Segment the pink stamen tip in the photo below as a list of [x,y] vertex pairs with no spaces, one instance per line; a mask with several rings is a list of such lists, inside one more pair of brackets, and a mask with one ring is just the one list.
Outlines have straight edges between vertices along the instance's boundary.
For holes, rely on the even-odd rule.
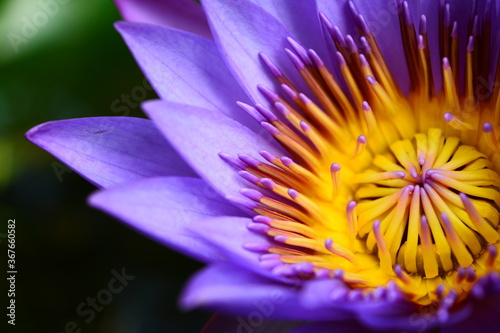
[[380,233],[380,224],[381,224],[380,220],[375,220],[372,227],[374,233],[376,234]]
[[445,4],[444,9],[444,16],[443,23],[445,27],[448,27],[450,25],[451,19],[451,15],[450,4]]
[[331,172],[337,172],[341,170],[341,166],[338,164],[337,163],[333,163],[331,166]]
[[430,169],[426,171],[424,177],[426,178],[435,179],[435,175],[437,174],[437,170],[433,169]]
[[255,106],[257,111],[261,113],[269,122],[273,122],[278,121],[278,119],[276,115],[271,111],[267,108],[261,104],[256,104]]
[[394,271],[395,273],[400,279],[404,277],[404,273],[402,268],[400,264],[398,264],[394,266]]
[[309,105],[313,103],[311,99],[308,98],[305,94],[301,93],[299,95],[300,100],[301,100],[304,104]]
[[276,183],[272,180],[268,178],[261,178],[260,181],[263,186],[269,190],[271,190],[272,191],[276,185]]
[[367,140],[365,136],[364,135],[360,135],[357,139],[357,143],[360,144],[366,144],[367,142]]
[[305,70],[305,65],[303,61],[293,52],[290,49],[286,48],[285,51],[287,54],[289,58],[296,68],[300,71]]
[[258,216],[253,217],[253,221],[257,223],[265,224],[266,225],[270,225],[272,221],[272,219],[270,217],[261,215],[256,215]]
[[266,119],[253,107],[245,103],[239,102],[235,103],[243,110],[258,122],[266,121]]
[[468,267],[467,270],[467,281],[470,282],[474,282],[476,280],[477,276],[475,271],[473,267]]
[[254,202],[251,202],[240,197],[229,195],[228,194],[225,198],[229,201],[238,206],[240,206],[247,209],[252,210],[258,207],[257,206]]
[[447,57],[443,57],[442,61],[442,65],[444,69],[449,69],[451,66],[448,58]]
[[262,193],[256,190],[247,188],[244,188],[240,190],[240,193],[246,197],[256,202],[259,202],[264,196]]
[[305,132],[310,131],[311,129],[311,128],[308,124],[303,121],[300,122],[301,129]]
[[452,25],[451,36],[451,38],[457,38],[458,34],[458,24],[455,20]]
[[344,278],[344,271],[341,269],[336,269],[333,274],[334,278],[339,280],[343,280]]
[[459,193],[459,196],[464,204],[467,202],[468,204],[470,201],[470,200],[466,194],[464,193]]
[[246,163],[248,165],[252,167],[257,168],[261,163],[260,161],[254,158],[249,155],[245,154],[238,154],[239,159]]
[[308,262],[301,262],[294,265],[293,264],[293,268],[299,273],[306,274],[314,274],[314,266],[312,263]]
[[361,43],[366,54],[367,53],[371,53],[371,47],[368,41],[365,37],[361,37],[360,40]]
[[280,102],[278,102],[274,104],[276,108],[282,115],[286,117],[289,113],[290,115],[290,110],[282,103]]
[[327,279],[331,277],[331,271],[328,269],[319,269],[316,273],[315,275],[316,279]]
[[475,47],[475,41],[474,36],[470,36],[468,40],[467,48],[467,52],[473,52]]
[[422,158],[422,157],[418,159],[418,162],[420,166],[423,166],[425,163],[425,158]]
[[445,288],[446,287],[442,284],[439,284],[435,291],[436,295],[440,297],[444,294]]
[[277,160],[277,157],[270,153],[264,150],[260,150],[259,153],[261,156],[269,162],[272,163]]
[[244,179],[253,184],[257,184],[259,180],[260,179],[256,176],[246,171],[239,171],[238,174]]
[[272,274],[279,276],[291,276],[295,275],[293,268],[288,265],[279,265],[272,269]]
[[287,192],[290,197],[295,200],[299,195],[299,192],[293,189],[289,189]]
[[479,17],[477,14],[474,18],[473,24],[472,33],[473,36],[477,36],[479,33],[479,25],[480,27]]
[[260,122],[261,126],[273,136],[275,136],[281,133],[276,127],[267,122]]
[[269,57],[267,57],[264,53],[260,52],[259,55],[259,56],[266,66],[275,77],[282,77],[283,75],[283,74],[279,68],[273,63]]
[[371,31],[363,15],[361,14],[359,14],[358,17],[358,22],[361,28],[361,29],[365,35],[370,35],[371,33]]
[[427,33],[427,20],[425,15],[421,15],[420,19],[419,34],[424,35],[428,34]]
[[349,1],[349,5],[352,12],[354,16],[358,16],[359,15],[359,11],[353,1],[351,1],[353,0]]
[[280,259],[281,255],[273,253],[268,253],[261,255],[258,259],[262,261],[275,259]]
[[310,49],[307,52],[309,57],[313,60],[314,64],[319,68],[323,68],[326,67],[324,63],[320,57],[314,50]]
[[269,232],[270,228],[270,227],[264,224],[258,223],[248,223],[247,225],[247,229],[253,232],[261,234],[266,234]]
[[302,45],[292,38],[287,36],[287,40],[298,56],[306,65],[312,65],[311,58],[310,60],[306,50]]
[[459,267],[457,270],[457,275],[456,279],[459,284],[464,279],[465,279],[467,271],[466,270],[464,267]]
[[284,156],[280,158],[282,159],[281,160],[286,167],[289,167],[294,164],[293,160],[291,158]]
[[235,167],[242,169],[246,169],[248,166],[247,164],[235,157],[229,154],[222,152],[221,151],[218,155],[223,161]]
[[366,67],[370,66],[369,65],[369,64],[366,58],[363,54],[360,54],[359,57],[359,61],[360,59],[361,66]]
[[368,102],[364,101],[362,103],[362,107],[364,111],[370,111],[371,109],[371,108]]
[[402,179],[405,178],[406,175],[405,172],[401,171],[397,171],[393,174],[395,174],[396,178]]
[[249,242],[248,242],[243,244],[243,248],[252,252],[262,253],[267,252],[268,252],[271,247],[271,245],[269,244],[263,243]]
[[448,122],[452,121],[455,118],[453,114],[448,112],[444,114],[444,119]]
[[279,96],[273,91],[261,84],[260,84],[256,86],[258,87],[257,88],[261,94],[271,102],[274,103],[280,100]]
[[498,251],[495,245],[492,244],[487,246],[488,256],[486,261],[486,265],[489,267],[490,267],[494,266],[498,253]]
[[347,205],[346,211],[349,213],[353,211],[356,207],[357,206],[357,202],[355,201],[350,201]]
[[418,37],[418,48],[421,50],[425,49],[425,43],[424,38],[422,34],[421,33]]
[[285,243],[288,239],[288,237],[284,235],[278,235],[274,237],[274,240],[277,242],[281,243]]
[[413,25],[413,22],[410,11],[407,0],[403,2],[403,7],[405,23],[409,26]]
[[298,96],[298,95],[292,88],[285,84],[282,84],[281,86],[285,93],[293,100],[294,100],[299,97]]
[[349,49],[352,53],[356,53],[358,52],[358,48],[351,35],[347,35],[346,37],[346,41]]
[[320,21],[323,23],[328,30],[333,30],[334,26],[333,25],[326,15],[322,12],[320,10],[319,15]]
[[493,132],[494,129],[492,124],[488,122],[485,122],[483,125],[483,131],[489,133],[489,132]]
[[377,81],[371,76],[367,76],[366,78],[370,85],[375,86],[377,83]]
[[327,248],[330,252],[331,251],[333,244],[333,240],[331,238],[327,238],[324,243],[326,250]]
[[347,64],[344,57],[343,57],[341,53],[337,51],[336,54],[337,58],[339,62],[339,64],[342,68],[342,66],[346,66]]
[[442,221],[445,226],[445,229],[451,229],[452,227],[451,221],[448,216],[445,212],[441,212],[440,215]]

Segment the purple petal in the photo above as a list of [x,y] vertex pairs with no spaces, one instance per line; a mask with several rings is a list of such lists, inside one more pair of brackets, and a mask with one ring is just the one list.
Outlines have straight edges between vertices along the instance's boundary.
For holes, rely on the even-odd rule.
[[272,1],[266,0],[253,0],[251,1],[260,6],[269,13],[273,15],[277,19],[291,32],[306,49],[314,49],[324,60],[327,53],[325,45],[323,33],[319,19],[318,12],[315,0],[276,0]]
[[204,307],[218,309],[226,313],[237,315],[242,315],[245,320],[264,320],[268,318],[299,320],[314,320],[317,316],[317,312],[303,307],[299,303],[297,287],[275,283],[236,266],[219,264],[210,266],[197,274],[189,283],[181,298],[181,306],[186,309],[190,309],[198,307]]
[[192,170],[179,156],[168,143],[150,120],[130,117],[101,117],[95,118],[72,119],[45,123],[32,128],[26,135],[30,141],[46,150],[96,186],[106,188],[119,184],[142,178],[149,177],[174,175],[179,176],[197,176]]
[[[354,2],[361,14],[362,14],[376,39],[390,69],[404,92],[408,92],[410,84],[404,51],[401,38],[396,0],[392,1],[382,0],[376,0],[366,1],[358,0]],[[350,34],[357,43],[359,41],[360,35],[356,28],[355,19],[349,5],[349,0],[340,0],[336,1],[326,0],[317,0],[318,10],[324,13],[334,25],[338,26],[344,35]],[[417,17],[418,11],[413,9],[413,16]]]
[[221,217],[213,219],[211,223],[194,223],[189,226],[190,230],[208,243],[216,247],[231,262],[235,265],[254,272],[259,275],[275,281],[288,282],[293,282],[284,278],[274,275],[268,270],[259,265],[259,260],[260,254],[250,251],[245,248],[248,244],[260,244],[263,246],[269,246],[270,244],[265,238],[252,232],[247,229],[247,224],[253,221],[249,218],[227,217]]
[[238,174],[236,169],[230,166],[218,156],[221,151],[235,156],[240,153],[245,153],[255,156],[260,149],[267,150],[278,156],[284,155],[275,145],[273,141],[269,142],[237,122],[218,112],[181,104],[157,101],[143,103],[146,113],[152,118],[169,141],[194,169],[202,177],[220,193],[224,195],[239,195],[239,188],[249,186]]
[[399,328],[404,329],[411,328],[412,322],[407,318],[413,318],[413,314],[417,312],[416,307],[408,301],[405,298],[401,293],[389,288],[385,294],[377,297],[363,296],[353,299],[351,298],[353,291],[345,285],[342,281],[335,279],[319,279],[312,280],[305,284],[301,299],[303,305],[315,310],[325,312],[324,317],[318,317],[328,321],[328,313],[340,315],[338,318],[332,317],[329,320],[337,320],[346,319],[348,312],[353,317],[355,316],[365,324],[376,329],[388,329]]
[[469,315],[467,319],[450,326],[442,328],[441,332],[444,333],[473,332],[498,332],[499,330],[498,319],[500,315],[500,295],[495,297],[489,297],[478,301],[474,301],[473,308],[473,312]]
[[285,74],[295,82],[301,83],[302,81],[294,69],[286,71],[292,67],[284,49],[289,47],[286,37],[294,37],[277,19],[257,5],[246,0],[235,1],[231,0],[203,0],[202,3],[206,11],[210,25],[214,34],[214,38],[221,54],[225,56],[228,66],[235,77],[253,100],[266,103],[256,86],[262,84],[268,87],[277,87],[275,79],[268,72],[259,57],[259,52],[262,52],[275,62],[278,66],[283,67]]
[[213,42],[192,34],[163,27],[135,23],[119,22],[116,26],[131,50],[146,75],[161,98],[170,101],[192,105],[222,112],[240,122],[257,128],[254,120],[236,106],[236,101],[247,101],[248,99],[231,75],[221,58]]
[[123,18],[128,21],[145,23],[165,26],[187,31],[207,38],[211,38],[211,34],[206,17],[201,6],[193,1],[187,0],[115,0],[117,6]]
[[223,259],[220,252],[189,231],[186,226],[194,221],[202,222],[209,217],[224,215],[237,215],[241,213],[221,197],[209,186],[202,180],[198,178],[178,177],[144,179],[93,194],[89,199],[90,204],[124,221],[129,225],[167,246],[204,262],[212,262]]

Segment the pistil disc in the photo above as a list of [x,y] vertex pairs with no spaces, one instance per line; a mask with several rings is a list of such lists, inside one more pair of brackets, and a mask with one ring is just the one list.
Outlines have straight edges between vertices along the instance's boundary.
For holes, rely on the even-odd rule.
[[[355,191],[358,215],[358,236],[365,240],[368,251],[378,253],[377,236],[373,229],[373,220],[379,220],[381,236],[387,244],[387,249],[391,262],[388,268],[398,264],[408,273],[430,278],[445,274],[460,267],[468,267],[484,252],[487,245],[497,243],[499,236],[498,232],[500,193],[500,176],[492,169],[487,157],[472,146],[463,145],[457,137],[443,137],[440,129],[430,129],[427,134],[418,133],[413,140],[401,140],[391,144],[390,151],[375,156],[372,166],[355,178],[359,184],[359,188]],[[378,176],[389,172],[403,172],[405,177],[398,179],[387,179]]]

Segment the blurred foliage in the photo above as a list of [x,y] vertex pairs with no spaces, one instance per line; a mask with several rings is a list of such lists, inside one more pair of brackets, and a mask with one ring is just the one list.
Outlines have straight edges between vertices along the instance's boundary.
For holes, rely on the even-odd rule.
[[[68,321],[75,321],[82,332],[130,333],[141,332],[198,332],[210,315],[202,312],[181,313],[177,308],[177,298],[186,281],[201,265],[150,240],[102,213],[86,206],[86,197],[96,189],[75,174],[67,172],[59,175],[56,171],[60,165],[52,156],[27,141],[23,134],[30,128],[46,121],[80,117],[125,115],[116,113],[110,105],[123,94],[129,94],[134,87],[143,84],[143,76],[113,25],[120,18],[112,2],[101,0],[68,0],[57,9],[27,42],[17,45],[17,53],[12,40],[12,33],[23,36],[23,26],[40,15],[42,0],[0,0],[0,209],[3,228],[0,234],[6,233],[7,219],[16,219],[16,257],[18,269],[16,292],[17,315],[15,328],[8,327],[6,332],[64,332]],[[136,278],[87,324],[76,312],[77,306],[106,287],[112,276],[111,270],[121,271],[122,267]],[[141,110],[137,107],[129,110],[128,115],[143,117]],[[6,253],[5,239],[0,238],[0,252]],[[5,273],[5,257],[2,253],[1,274]],[[2,277],[1,294],[8,289]],[[5,310],[7,298],[2,296],[1,307]],[[147,99],[155,98],[154,92],[148,92]]]

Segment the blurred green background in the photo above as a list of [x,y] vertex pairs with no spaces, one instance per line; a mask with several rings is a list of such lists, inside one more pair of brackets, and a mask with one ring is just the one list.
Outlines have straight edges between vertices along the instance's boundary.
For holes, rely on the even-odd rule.
[[[67,0],[51,18],[32,31],[29,38],[21,39],[27,20],[31,22],[42,9],[39,0],[0,0],[0,207],[2,227],[0,231],[1,275],[6,273],[6,237],[8,219],[16,219],[16,262],[18,270],[16,288],[16,327],[7,326],[7,332],[66,332],[68,322],[74,321],[82,332],[130,333],[137,332],[198,332],[211,315],[203,312],[182,313],[177,308],[177,300],[184,283],[201,265],[148,239],[102,213],[86,206],[86,197],[96,189],[74,173],[66,172],[56,159],[24,138],[24,133],[33,126],[47,121],[79,117],[124,115],[144,117],[139,107],[117,112],[111,106],[112,102],[142,83],[144,78],[112,24],[121,19],[111,0]],[[88,323],[76,311],[77,306],[108,286],[113,269],[119,271],[123,268],[136,278],[119,293]],[[6,324],[7,285],[2,277],[1,289],[2,325]],[[154,92],[149,91],[146,99],[155,98]]]

